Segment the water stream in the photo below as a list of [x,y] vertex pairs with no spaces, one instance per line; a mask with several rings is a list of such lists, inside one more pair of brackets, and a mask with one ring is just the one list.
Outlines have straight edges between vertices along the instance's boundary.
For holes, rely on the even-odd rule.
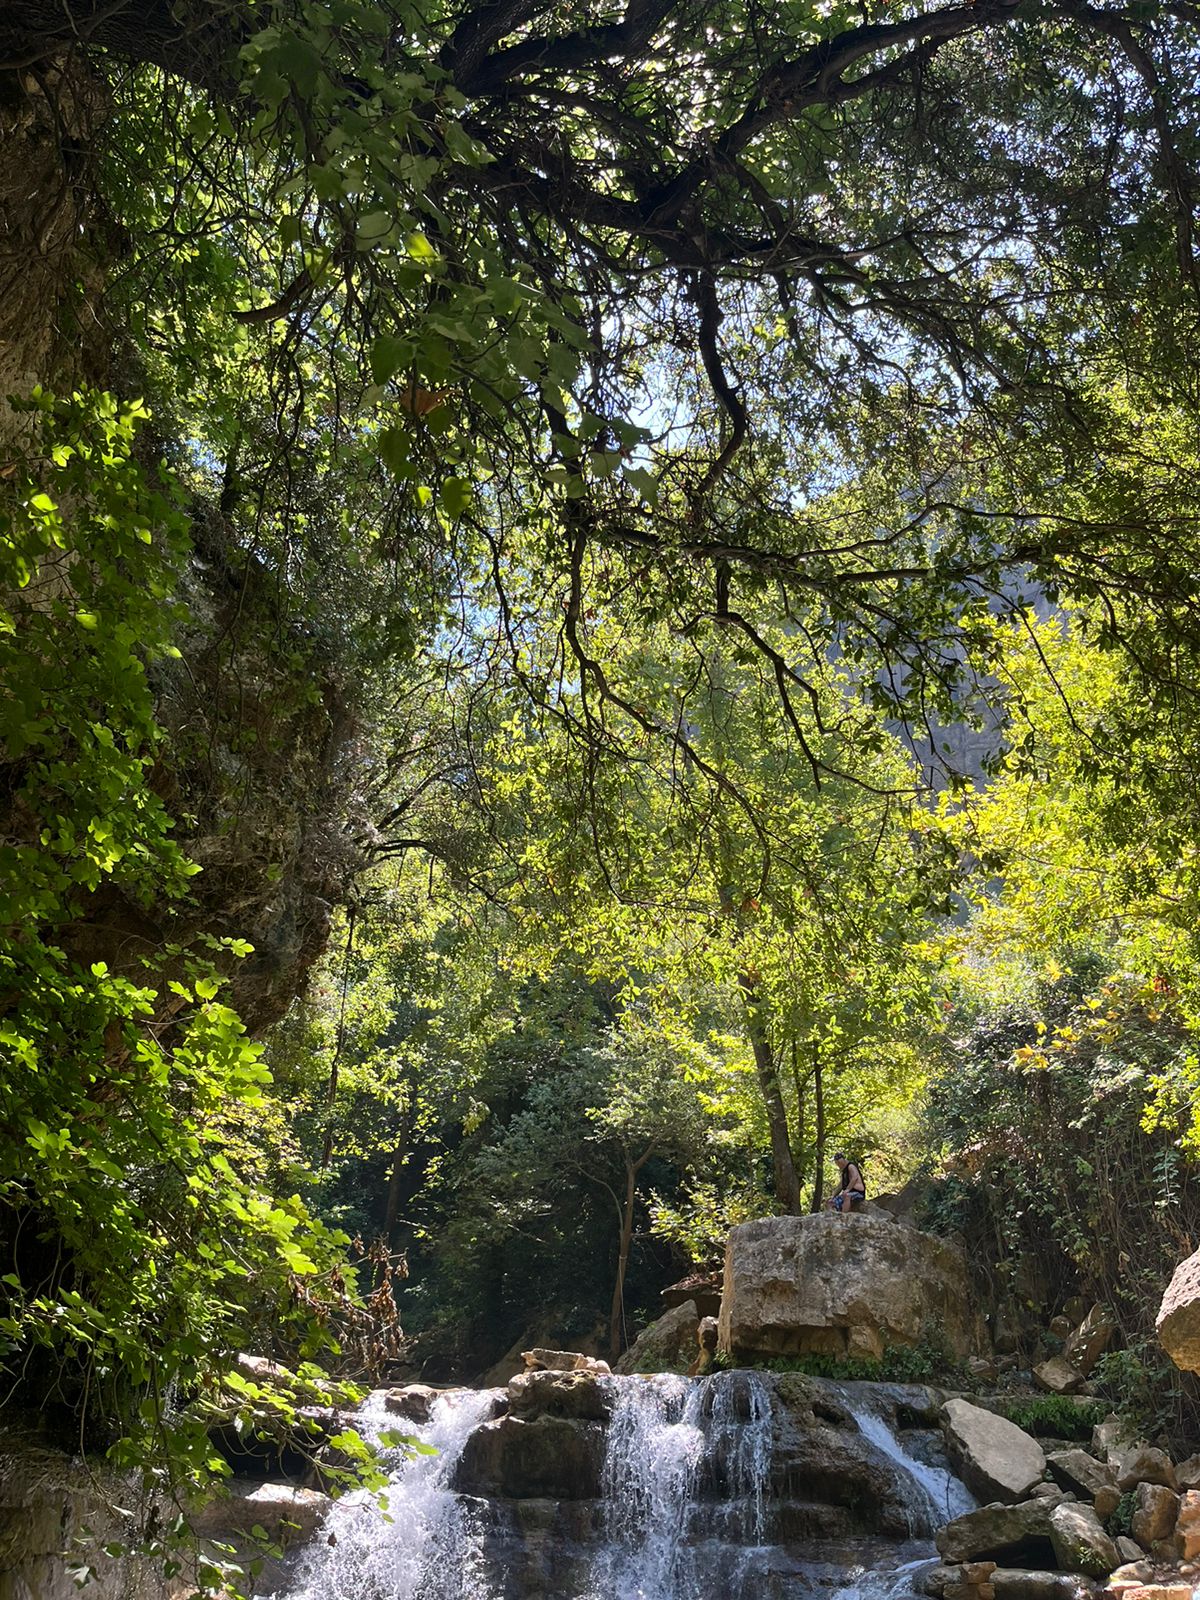
[[858,1395],[842,1390],[846,1404],[861,1434],[901,1469],[901,1482],[909,1486],[910,1534],[926,1534],[976,1507],[977,1502],[961,1481],[945,1468],[924,1463],[910,1453],[885,1419]]
[[[452,1487],[470,1435],[496,1411],[497,1391],[452,1391],[436,1400],[429,1423],[413,1430],[438,1453],[414,1458],[392,1451],[386,1514],[369,1495],[350,1495],[341,1500],[295,1571],[288,1600],[747,1600],[914,1600],[934,1551],[927,1535],[972,1502],[951,1474],[915,1459],[864,1395],[840,1395],[863,1437],[893,1463],[914,1538],[781,1539],[771,1485],[775,1431],[770,1382],[755,1372],[733,1371],[696,1381],[670,1375],[606,1379],[614,1398],[596,1501],[497,1501],[457,1494]],[[366,1408],[359,1424],[370,1435],[395,1424],[377,1397]]]
[[[449,1486],[469,1436],[494,1411],[496,1392],[457,1390],[438,1398],[427,1425],[414,1429],[406,1423],[399,1426],[436,1450],[435,1454],[412,1456],[401,1450],[383,1451],[391,1476],[383,1507],[372,1493],[350,1493],[336,1503],[316,1543],[305,1554],[294,1585],[289,1590],[290,1600],[491,1600],[492,1592],[484,1567],[481,1543],[470,1508]],[[382,1431],[397,1428],[397,1419],[386,1412],[380,1395],[373,1395],[358,1418],[359,1431],[377,1443]]]

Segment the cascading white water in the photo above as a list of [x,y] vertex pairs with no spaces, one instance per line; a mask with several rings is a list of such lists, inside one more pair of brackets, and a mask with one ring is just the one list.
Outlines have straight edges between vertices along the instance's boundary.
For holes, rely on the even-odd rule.
[[620,1384],[610,1426],[603,1480],[605,1543],[583,1600],[689,1600],[711,1588],[713,1551],[705,1548],[705,1529],[695,1526],[698,1481],[704,1472],[721,1485],[727,1540],[731,1517],[737,1526],[737,1561],[744,1562],[747,1546],[761,1542],[771,1455],[771,1409],[769,1393],[757,1373],[722,1374],[697,1382],[670,1376],[625,1380]]
[[924,1463],[910,1454],[885,1420],[856,1398],[844,1393],[846,1405],[862,1435],[899,1466],[914,1491],[911,1497],[910,1534],[928,1533],[976,1507],[976,1502],[962,1482],[945,1469]]
[[320,1542],[308,1550],[289,1593],[292,1600],[490,1600],[492,1592],[468,1512],[449,1485],[469,1436],[494,1410],[495,1392],[457,1390],[437,1398],[428,1424],[417,1426],[399,1422],[385,1410],[381,1396],[372,1396],[357,1421],[358,1430],[375,1442],[389,1429],[414,1435],[437,1452],[413,1457],[401,1450],[381,1450],[391,1475],[383,1509],[374,1495],[356,1491],[338,1501],[323,1528]]
[[[612,1401],[597,1501],[473,1500],[452,1490],[469,1437],[496,1409],[497,1392],[452,1391],[436,1400],[429,1424],[412,1430],[438,1454],[414,1458],[390,1451],[386,1519],[370,1495],[349,1495],[339,1502],[296,1571],[287,1600],[533,1600],[783,1600],[915,1600],[922,1572],[935,1559],[931,1543],[840,1533],[833,1518],[828,1540],[817,1529],[796,1541],[781,1531],[770,1490],[776,1440],[771,1381],[752,1371],[730,1371],[695,1381],[671,1375],[601,1379]],[[867,1440],[893,1462],[912,1511],[910,1533],[923,1535],[974,1503],[948,1472],[921,1463],[908,1452],[867,1396],[838,1389],[838,1397]],[[372,1437],[397,1424],[377,1397],[365,1409],[358,1426]]]

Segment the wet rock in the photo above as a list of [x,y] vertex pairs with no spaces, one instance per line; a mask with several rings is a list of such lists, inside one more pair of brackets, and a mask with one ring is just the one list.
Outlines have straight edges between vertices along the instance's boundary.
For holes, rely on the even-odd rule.
[[1081,1374],[1062,1356],[1053,1356],[1033,1368],[1033,1378],[1038,1387],[1048,1392],[1056,1394],[1072,1394],[1079,1390],[1084,1380]]
[[1063,1354],[1066,1360],[1085,1377],[1091,1374],[1100,1358],[1108,1348],[1116,1330],[1116,1326],[1110,1312],[1102,1305],[1093,1305],[1082,1323],[1066,1339]]
[[1050,1518],[1054,1510],[1038,1499],[1012,1505],[991,1504],[955,1519],[937,1533],[935,1540],[939,1555],[948,1563],[960,1563],[982,1559],[993,1559],[1000,1563],[1025,1562],[1047,1565],[1055,1558],[1050,1539]]
[[1105,1463],[1101,1463],[1084,1450],[1077,1448],[1048,1454],[1047,1463],[1050,1473],[1061,1486],[1081,1496],[1093,1499],[1102,1488],[1109,1488],[1115,1485],[1115,1472]]
[[1053,1508],[1050,1513],[1050,1538],[1059,1566],[1069,1572],[1078,1572],[1093,1577],[1105,1577],[1119,1564],[1119,1556],[1114,1541],[1105,1531],[1092,1508],[1078,1503],[1067,1502]]
[[1084,1600],[1095,1592],[1093,1582],[1078,1574],[1055,1571],[997,1567],[991,1577],[995,1600]]
[[1116,1543],[1123,1564],[1111,1574],[1112,1581],[1146,1582],[1153,1576],[1153,1569],[1136,1542],[1127,1536],[1122,1535],[1117,1538]]
[[428,1385],[417,1383],[392,1389],[386,1393],[384,1404],[389,1413],[415,1423],[421,1424],[429,1422],[432,1407],[440,1391]]
[[686,1373],[695,1359],[699,1319],[694,1302],[689,1300],[673,1307],[643,1331],[615,1365],[619,1374],[665,1372]]
[[813,1352],[842,1356],[879,1356],[888,1345],[917,1345],[935,1325],[953,1353],[964,1358],[971,1351],[973,1319],[963,1251],[946,1241],[907,1227],[897,1227],[883,1214],[840,1216],[826,1212],[820,1215],[775,1217],[745,1223],[731,1230],[727,1246],[719,1334],[720,1350],[736,1360]]
[[334,1503],[330,1497],[315,1490],[277,1483],[233,1485],[228,1493],[210,1501],[191,1517],[192,1529],[198,1536],[209,1538],[236,1538],[250,1534],[256,1526],[261,1527],[270,1541],[284,1548],[305,1542],[313,1537]]
[[1130,1526],[1133,1538],[1145,1549],[1149,1549],[1160,1541],[1168,1539],[1173,1535],[1180,1508],[1179,1496],[1163,1484],[1144,1482],[1137,1485],[1135,1507]]
[[959,1475],[979,1499],[1015,1502],[1023,1499],[1042,1478],[1046,1469],[1046,1458],[1038,1442],[1011,1421],[961,1399],[953,1399],[946,1403],[942,1415],[948,1451]]
[[519,1374],[510,1381],[506,1389],[511,1415],[527,1419],[540,1415],[603,1422],[611,1413],[613,1396],[599,1375],[584,1371],[535,1370]]
[[1188,1371],[1200,1371],[1200,1251],[1196,1251],[1177,1267],[1162,1300],[1156,1322],[1156,1329],[1160,1342],[1176,1365]]
[[962,1582],[962,1567],[957,1565],[952,1566],[940,1565],[927,1572],[922,1580],[922,1588],[925,1594],[936,1598],[941,1596],[949,1585]]
[[516,1499],[544,1498],[568,1500],[595,1498],[599,1492],[604,1450],[604,1429],[602,1424],[543,1415],[530,1420],[509,1416],[484,1424],[472,1432],[460,1459],[453,1486],[462,1493]]
[[1136,1445],[1121,1454],[1117,1467],[1117,1485],[1122,1493],[1131,1492],[1141,1483],[1159,1484],[1175,1490],[1176,1479],[1170,1458],[1162,1450],[1146,1445]]

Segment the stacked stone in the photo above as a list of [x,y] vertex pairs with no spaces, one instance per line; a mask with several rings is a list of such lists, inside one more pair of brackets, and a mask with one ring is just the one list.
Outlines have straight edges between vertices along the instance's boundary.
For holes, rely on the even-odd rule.
[[[1124,1600],[1193,1600],[1193,1587],[1200,1576],[1200,1456],[1174,1466],[1165,1451],[1128,1439],[1118,1418],[1110,1417],[1094,1430],[1091,1453],[1078,1447],[1044,1455],[1038,1442],[1008,1421],[958,1398],[943,1407],[942,1418],[949,1453],[963,1479],[986,1504],[949,1524],[936,1538],[943,1563],[926,1580],[927,1591],[946,1600],[1073,1600],[1086,1595],[1112,1595]],[[1132,1504],[1128,1536],[1113,1537],[1105,1528],[1123,1500]],[[978,1577],[980,1567],[993,1564],[986,1577]]]

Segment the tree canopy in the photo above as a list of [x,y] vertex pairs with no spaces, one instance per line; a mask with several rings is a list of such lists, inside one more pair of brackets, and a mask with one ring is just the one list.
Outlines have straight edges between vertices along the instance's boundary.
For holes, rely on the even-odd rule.
[[[227,0],[9,0],[0,17],[0,518],[0,821],[1,1355],[15,1374],[39,1356],[114,1453],[191,1483],[220,1468],[204,1440],[216,1408],[252,1427],[296,1405],[238,1380],[232,1357],[260,1333],[286,1342],[313,1394],[318,1354],[358,1376],[394,1353],[399,1251],[425,1274],[405,1300],[425,1324],[504,1322],[551,1252],[561,1294],[580,1256],[592,1264],[582,1299],[618,1344],[667,1266],[706,1265],[731,1220],[821,1203],[827,1140],[853,1136],[872,1171],[911,1172],[914,1113],[931,1072],[934,1132],[973,1126],[943,1072],[961,1016],[976,1029],[987,1138],[1024,1138],[1034,1075],[1062,1065],[1028,1015],[993,1061],[987,983],[1053,967],[1074,986],[1042,1031],[1117,993],[1134,1042],[1116,1149],[1144,1151],[1133,1106],[1186,1142],[1184,1038],[1197,1026],[1194,871],[1198,535],[1200,12],[1190,0],[623,0]],[[1062,1102],[1110,1081],[1092,1033],[1063,1040]],[[966,723],[987,748],[969,761],[945,747]]]

